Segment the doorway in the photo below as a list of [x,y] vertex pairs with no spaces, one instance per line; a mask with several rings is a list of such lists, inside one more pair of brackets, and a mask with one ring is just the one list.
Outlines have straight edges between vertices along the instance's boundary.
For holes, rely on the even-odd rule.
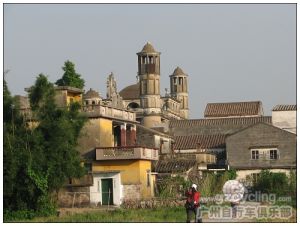
[[113,180],[112,178],[108,178],[106,179],[101,179],[102,195],[102,205],[113,205]]

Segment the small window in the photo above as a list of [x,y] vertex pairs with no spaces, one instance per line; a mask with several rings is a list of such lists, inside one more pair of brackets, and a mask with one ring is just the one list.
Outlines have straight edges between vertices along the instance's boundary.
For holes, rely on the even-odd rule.
[[147,187],[150,187],[150,170],[147,170]]
[[259,151],[257,150],[252,150],[251,155],[251,159],[259,159]]
[[272,160],[278,159],[278,155],[277,150],[270,150],[270,159],[274,159]]
[[73,103],[74,102],[73,98],[70,98],[70,103]]

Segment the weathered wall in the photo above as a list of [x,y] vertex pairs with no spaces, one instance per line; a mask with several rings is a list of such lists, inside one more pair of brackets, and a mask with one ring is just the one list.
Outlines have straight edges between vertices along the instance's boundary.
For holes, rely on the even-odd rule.
[[130,200],[136,200],[141,199],[141,187],[143,187],[139,184],[134,184],[132,185],[123,185],[123,201]]
[[93,172],[102,171],[100,172],[107,171],[121,171],[121,182],[123,185],[126,184],[138,184],[140,183],[139,162],[138,160],[115,160],[109,161],[97,161],[93,163],[92,170]]
[[139,163],[140,180],[141,186],[141,190],[142,198],[146,198],[151,197],[151,189],[152,191],[151,184],[151,174],[150,174],[149,175],[150,179],[149,177],[150,184],[148,187],[147,182],[147,170],[149,173],[151,172],[151,161],[144,160],[140,160]]
[[[260,168],[255,170],[239,170],[237,171],[237,175],[236,179],[239,180],[245,180],[247,176],[251,176],[251,174],[256,174],[261,172]],[[290,171],[291,170],[285,169],[271,169],[270,172],[277,173],[286,173],[286,175],[289,175]]]
[[[226,138],[226,147],[228,164],[232,167],[236,169],[240,169],[271,168],[283,168],[296,167],[296,135],[285,131],[280,129],[273,126],[260,123],[250,127],[238,133],[232,135]],[[275,160],[257,159],[259,160],[251,160],[251,147],[266,147],[264,148],[272,147],[276,147],[279,151],[279,159]]]
[[291,132],[296,133],[296,115],[297,115],[296,111],[272,111],[272,123],[273,125],[282,129],[284,129]]
[[[101,161],[94,162],[92,170],[93,172],[114,171],[120,171],[121,177],[121,183],[123,186],[128,185],[141,185],[141,198],[150,197],[151,197],[151,186],[147,187],[147,170],[151,170],[151,161],[145,160],[114,160],[112,161]],[[126,196],[123,197],[126,198]]]
[[90,198],[89,187],[73,187],[69,186],[61,189],[60,190],[58,194],[58,206],[61,207],[80,207],[89,206],[90,204]]
[[83,154],[89,151],[90,151],[96,147],[112,147],[114,139],[113,135],[112,126],[112,121],[107,119],[99,118],[93,119],[95,118],[90,118],[86,123],[81,132],[81,135],[78,141],[80,153]]
[[60,107],[65,107],[67,104],[67,91],[65,90],[56,90],[55,95],[56,93],[55,98],[55,103]]

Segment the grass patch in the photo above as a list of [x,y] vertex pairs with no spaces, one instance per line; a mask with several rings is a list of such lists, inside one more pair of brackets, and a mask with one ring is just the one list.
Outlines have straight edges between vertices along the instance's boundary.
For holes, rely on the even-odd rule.
[[186,213],[184,207],[175,207],[173,208],[168,208],[146,209],[134,209],[130,210],[126,209],[119,209],[107,211],[108,210],[103,210],[95,211],[87,213],[75,214],[68,215],[61,217],[51,216],[53,217],[47,217],[35,218],[30,220],[18,221],[19,222],[52,222],[75,223],[85,222],[89,223],[96,222],[103,222],[107,223],[114,222],[186,222]]

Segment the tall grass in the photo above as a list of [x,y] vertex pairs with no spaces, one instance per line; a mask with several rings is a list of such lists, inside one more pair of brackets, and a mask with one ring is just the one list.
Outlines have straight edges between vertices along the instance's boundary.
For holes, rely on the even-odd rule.
[[85,222],[89,223],[96,222],[103,222],[107,223],[116,222],[173,222],[185,222],[186,218],[186,213],[184,207],[176,207],[172,208],[168,208],[146,209],[142,209],[128,210],[120,209],[108,211],[106,210],[101,210],[88,213],[69,215],[62,217],[53,217],[37,218],[30,220],[18,221],[21,222],[60,222],[65,223],[69,222],[70,223]]

